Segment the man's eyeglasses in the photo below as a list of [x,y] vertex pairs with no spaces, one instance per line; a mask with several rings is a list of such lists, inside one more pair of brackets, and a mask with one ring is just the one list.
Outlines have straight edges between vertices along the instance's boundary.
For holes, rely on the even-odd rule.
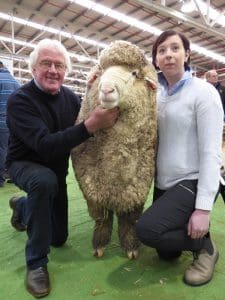
[[62,63],[57,63],[57,62],[55,63],[51,61],[47,60],[43,60],[45,61],[41,61],[39,64],[43,70],[47,70],[51,68],[52,64],[53,64],[56,70],[59,71],[64,71],[66,70],[66,66]]

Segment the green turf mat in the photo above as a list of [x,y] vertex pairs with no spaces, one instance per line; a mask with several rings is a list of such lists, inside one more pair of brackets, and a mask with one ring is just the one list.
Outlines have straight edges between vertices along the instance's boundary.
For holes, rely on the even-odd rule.
[[[65,246],[61,248],[52,248],[48,265],[52,286],[51,294],[45,299],[64,300],[87,300],[91,299],[108,300],[135,300],[140,299],[163,300],[207,300],[223,300],[225,296],[225,237],[225,205],[220,197],[217,201],[212,215],[211,232],[220,252],[220,257],[216,267],[213,280],[207,285],[200,287],[189,287],[182,282],[184,270],[193,258],[190,253],[184,252],[180,259],[172,263],[160,261],[153,249],[141,245],[139,258],[134,261],[129,261],[124,253],[120,248],[118,242],[116,220],[114,224],[114,229],[111,243],[106,249],[104,257],[100,259],[93,257],[91,242],[93,222],[88,215],[86,204],[74,179],[71,169],[68,178],[69,206],[69,237]],[[11,227],[10,222],[11,211],[8,205],[8,201],[11,196],[17,194],[24,194],[12,184],[6,183],[4,187],[0,189],[0,199],[1,203],[0,218],[0,300],[26,300],[34,298],[27,293],[24,286],[25,268],[24,249],[26,238],[26,233],[17,232]]]

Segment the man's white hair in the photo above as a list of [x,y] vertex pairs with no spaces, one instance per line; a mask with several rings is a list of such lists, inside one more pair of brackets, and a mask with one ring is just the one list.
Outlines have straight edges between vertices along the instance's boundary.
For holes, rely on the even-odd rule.
[[32,74],[35,64],[36,64],[41,50],[46,49],[55,49],[62,53],[65,59],[65,61],[66,69],[67,73],[71,71],[71,61],[68,53],[66,49],[62,43],[57,40],[47,39],[48,38],[44,39],[39,42],[31,53],[30,55],[29,68]]
[[206,80],[207,79],[211,77],[211,75],[217,75],[218,77],[218,73],[216,69],[212,69],[208,71],[205,73]]

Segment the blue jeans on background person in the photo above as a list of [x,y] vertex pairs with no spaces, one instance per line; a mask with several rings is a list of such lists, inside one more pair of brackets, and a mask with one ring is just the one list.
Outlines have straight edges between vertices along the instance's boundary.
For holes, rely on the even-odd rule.
[[0,128],[0,187],[3,186],[5,179],[4,180],[5,170],[5,162],[7,153],[8,145],[8,141],[9,133],[7,128]]
[[66,180],[66,175],[58,176],[50,169],[42,165],[28,161],[14,161],[9,168],[9,174],[13,181],[18,187],[26,192],[27,196],[20,197],[17,203],[17,210],[22,223],[26,225],[28,238],[26,245],[26,263],[28,269],[34,269],[45,266],[48,262],[48,258],[47,256],[50,250],[50,245],[57,247],[62,245],[66,242],[68,234],[68,204]]

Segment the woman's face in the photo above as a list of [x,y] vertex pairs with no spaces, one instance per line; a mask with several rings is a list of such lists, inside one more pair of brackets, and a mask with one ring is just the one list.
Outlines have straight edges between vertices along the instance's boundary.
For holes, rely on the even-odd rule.
[[175,84],[176,82],[180,80],[182,76],[185,71],[184,64],[188,59],[190,54],[189,50],[185,51],[181,38],[177,35],[174,35],[169,37],[163,42],[158,46],[156,56],[156,64],[158,68],[162,71],[170,86]]

